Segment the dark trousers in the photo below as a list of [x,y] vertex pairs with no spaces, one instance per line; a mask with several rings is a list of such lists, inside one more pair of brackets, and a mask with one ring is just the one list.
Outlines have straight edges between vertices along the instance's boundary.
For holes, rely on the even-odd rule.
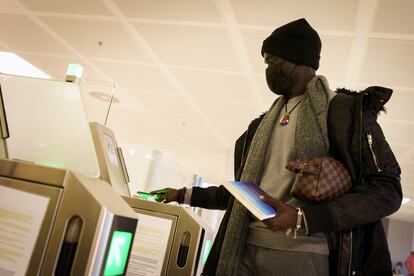
[[328,256],[314,253],[303,252],[285,251],[270,249],[249,244],[247,244],[244,253],[239,271],[238,276],[303,276],[329,276],[329,265]]

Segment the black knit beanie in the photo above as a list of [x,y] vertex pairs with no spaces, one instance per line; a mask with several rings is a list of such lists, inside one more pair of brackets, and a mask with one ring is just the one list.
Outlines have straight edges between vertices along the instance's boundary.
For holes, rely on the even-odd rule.
[[261,51],[262,57],[265,52],[269,54],[281,57],[298,65],[307,65],[313,67],[316,71],[319,67],[319,63],[321,48],[321,41],[318,34],[303,17],[302,18],[291,22],[274,30],[270,36],[264,40]]

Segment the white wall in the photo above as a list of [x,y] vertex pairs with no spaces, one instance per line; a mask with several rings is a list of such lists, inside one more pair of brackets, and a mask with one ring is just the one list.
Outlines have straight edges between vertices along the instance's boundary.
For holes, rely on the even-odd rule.
[[413,228],[413,234],[412,232],[413,240],[412,247],[412,251],[414,251],[414,226]]
[[225,169],[224,177],[225,177],[224,181],[230,181],[234,180],[234,149],[232,148],[233,149],[229,149],[226,154]]
[[391,257],[393,264],[399,261],[404,262],[406,258],[410,253],[413,248],[414,240],[414,224],[412,223],[400,221],[392,219],[388,219],[388,225],[387,238],[391,255]]
[[171,151],[164,149],[156,149],[141,145],[124,144],[120,143],[123,153],[130,180],[129,186],[132,195],[139,191],[149,192],[150,191],[167,187],[178,188],[185,186],[189,187],[191,184],[191,176],[184,176],[180,174],[174,155]]

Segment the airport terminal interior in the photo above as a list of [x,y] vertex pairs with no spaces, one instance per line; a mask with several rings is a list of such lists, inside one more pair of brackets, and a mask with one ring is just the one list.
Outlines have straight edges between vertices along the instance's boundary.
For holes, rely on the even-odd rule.
[[[398,211],[381,219],[394,268],[401,261],[404,270],[397,275],[409,275],[404,263],[414,249],[414,117],[412,110],[414,98],[414,0],[336,0],[332,1],[270,0],[17,0],[0,0],[0,276],[33,275],[105,275],[174,276],[201,275],[210,253],[225,211],[190,206],[181,191],[219,186],[235,180],[234,161],[235,142],[253,120],[268,110],[277,97],[266,85],[265,72],[266,68],[261,51],[263,41],[277,27],[303,17],[319,32],[323,44],[318,74],[326,77],[332,90],[343,87],[359,92],[369,86],[386,86],[394,91],[377,120],[401,168],[402,203]],[[179,202],[162,202],[151,192],[166,188],[177,189]]]

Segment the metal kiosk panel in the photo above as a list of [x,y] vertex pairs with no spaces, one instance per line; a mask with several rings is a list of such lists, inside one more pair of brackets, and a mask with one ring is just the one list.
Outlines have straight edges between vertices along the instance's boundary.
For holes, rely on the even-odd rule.
[[0,229],[10,242],[0,242],[0,251],[4,253],[5,258],[0,258],[0,273],[14,273],[19,275],[125,275],[126,268],[137,223],[136,213],[116,194],[106,182],[74,173],[69,171],[9,160],[0,160]]
[[[124,197],[125,201],[137,212],[140,223],[137,230],[134,242],[134,247],[132,251],[128,271],[132,271],[139,268],[148,267],[149,264],[155,267],[148,270],[147,274],[141,272],[141,275],[166,275],[177,276],[200,275],[204,264],[202,257],[209,252],[209,244],[211,243],[212,233],[194,213],[184,207],[148,201],[136,198],[132,198]],[[156,231],[163,227],[164,239],[151,245],[151,233],[146,233],[143,227],[147,227]],[[158,244],[158,248],[165,249],[164,254],[154,255],[148,255],[144,252]],[[170,220],[170,227],[166,227],[168,223],[164,222],[164,226],[156,220]],[[149,216],[156,219],[149,219],[146,225],[144,216]],[[140,246],[140,243],[146,243],[146,246]],[[149,225],[149,223],[154,223],[154,225]],[[158,270],[160,274],[155,274]],[[159,247],[162,242],[163,246]]]
[[66,174],[66,170],[56,169],[19,162],[15,162],[7,160],[0,160],[0,227],[4,242],[0,242],[0,251],[4,254],[0,261],[0,274],[13,272],[17,275],[39,275],[41,265],[43,261],[52,226],[54,222],[63,191],[63,184]]
[[118,194],[125,196],[130,196],[130,193],[128,185],[129,180],[121,149],[116,142],[115,136],[112,130],[97,122],[91,122],[90,127],[96,152],[100,173],[101,179],[109,183]]

